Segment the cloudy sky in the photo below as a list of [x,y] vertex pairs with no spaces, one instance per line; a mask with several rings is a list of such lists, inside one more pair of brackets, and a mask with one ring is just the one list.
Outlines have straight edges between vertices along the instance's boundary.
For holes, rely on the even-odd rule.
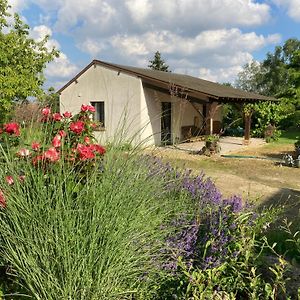
[[246,63],[253,59],[262,60],[268,51],[273,51],[275,45],[281,44],[287,39],[293,37],[300,39],[300,0],[8,0],[14,12],[18,12],[31,27],[31,33],[34,38],[38,39],[47,34],[51,36],[49,47],[55,45],[61,52],[60,58],[46,68],[47,86],[54,85],[57,89],[70,79],[93,59],[97,59],[118,64],[147,67],[149,61],[157,50],[161,52],[163,57],[172,71],[191,75],[214,81],[223,82],[233,81],[236,75]]

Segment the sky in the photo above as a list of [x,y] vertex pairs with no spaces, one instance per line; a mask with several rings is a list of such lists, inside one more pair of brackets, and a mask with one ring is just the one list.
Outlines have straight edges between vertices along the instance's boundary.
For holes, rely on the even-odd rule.
[[253,60],[262,61],[268,52],[273,52],[275,45],[281,45],[289,38],[300,38],[300,0],[8,0],[11,6],[11,12],[17,12],[30,27],[32,37],[39,41],[46,34],[51,36],[47,46],[50,48],[54,46],[60,51],[60,57],[48,65],[45,71],[46,80],[46,87],[53,86],[57,89],[61,87],[94,59],[125,65],[147,68],[149,60],[153,58],[155,52],[159,51],[172,72],[186,74],[217,82],[233,82],[245,64]]

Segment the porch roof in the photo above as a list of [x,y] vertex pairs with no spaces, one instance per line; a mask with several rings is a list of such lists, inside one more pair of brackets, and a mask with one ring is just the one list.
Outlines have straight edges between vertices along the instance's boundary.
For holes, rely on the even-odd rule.
[[212,101],[223,102],[244,102],[267,101],[276,101],[277,99],[245,91],[213,82],[187,75],[175,73],[159,71],[156,70],[140,68],[109,63],[98,60],[93,60],[90,64],[58,91],[60,93],[68,86],[75,81],[89,68],[94,65],[100,65],[107,68],[115,70],[121,73],[123,73],[141,78],[143,82],[157,88],[166,89],[170,90],[175,87],[179,89],[181,93],[187,93],[191,97],[195,99],[200,99],[206,102]]

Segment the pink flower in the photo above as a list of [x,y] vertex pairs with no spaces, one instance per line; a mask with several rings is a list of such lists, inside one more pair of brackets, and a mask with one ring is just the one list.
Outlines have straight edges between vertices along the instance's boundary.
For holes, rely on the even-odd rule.
[[58,161],[60,157],[59,152],[53,147],[49,148],[43,155],[43,158],[47,159],[52,162]]
[[20,131],[19,126],[17,123],[6,123],[8,124],[4,124],[4,131],[9,134],[16,134],[14,135],[18,136],[20,135]]
[[63,116],[66,118],[71,118],[72,117],[72,113],[67,111],[63,113]]
[[61,121],[62,119],[62,117],[60,113],[54,113],[52,116],[53,120],[56,121]]
[[18,156],[22,157],[26,157],[30,156],[30,151],[28,149],[24,148],[20,149],[17,153]]
[[50,112],[51,114],[51,109],[48,107],[46,107],[42,109],[42,114],[45,116],[49,116]]
[[24,175],[20,175],[19,178],[20,181],[23,182],[25,181],[26,176]]
[[14,180],[12,176],[6,176],[5,179],[8,184],[8,185],[12,185],[14,182]]
[[34,151],[38,151],[40,147],[40,144],[37,142],[32,142],[31,146]]
[[89,105],[87,105],[83,104],[81,107],[81,111],[84,112],[88,111],[91,112],[95,112],[95,108],[93,106]]
[[84,141],[86,144],[90,144],[91,140],[90,137],[86,136],[84,137]]
[[59,134],[55,136],[52,141],[52,145],[56,148],[60,147],[61,145],[61,134],[60,136]]
[[4,194],[2,190],[0,190],[0,205],[2,208],[6,208],[6,200]]
[[39,155],[35,157],[32,159],[33,166],[34,165],[36,165],[39,161],[43,161],[44,157],[43,155]]
[[90,147],[82,144],[78,144],[77,148],[77,152],[78,150],[80,160],[86,160],[95,158],[95,154],[93,152]]
[[57,133],[62,137],[66,137],[67,133],[63,130],[61,130]]
[[80,121],[77,121],[70,124],[70,130],[77,134],[81,134],[84,129],[84,122]]
[[100,155],[104,155],[106,151],[104,147],[98,144],[94,144],[90,145],[91,150],[94,151],[98,152]]

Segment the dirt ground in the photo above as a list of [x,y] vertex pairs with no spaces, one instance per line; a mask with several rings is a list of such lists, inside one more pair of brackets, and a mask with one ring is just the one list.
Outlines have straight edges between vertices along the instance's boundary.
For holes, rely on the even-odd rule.
[[217,186],[222,192],[224,196],[229,196],[233,194],[241,195],[245,199],[256,201],[261,204],[270,201],[284,203],[300,203],[300,168],[295,168],[287,167],[275,162],[276,158],[279,162],[284,153],[293,153],[293,145],[278,144],[280,145],[270,144],[255,146],[249,146],[238,152],[231,152],[230,155],[257,156],[265,159],[235,158],[227,158],[219,156],[209,157],[193,154],[188,151],[161,147],[153,150],[152,153],[170,162],[177,167],[192,169],[196,174],[202,171],[214,180]]

